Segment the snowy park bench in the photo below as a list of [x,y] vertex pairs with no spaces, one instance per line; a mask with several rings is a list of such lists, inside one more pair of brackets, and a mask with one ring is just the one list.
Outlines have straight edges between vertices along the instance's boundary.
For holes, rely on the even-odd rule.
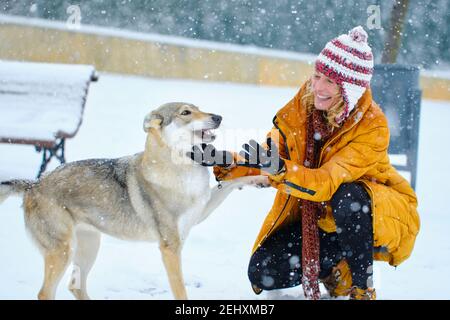
[[65,139],[74,137],[80,127],[89,86],[91,81],[97,81],[97,75],[93,66],[5,61],[0,61],[0,143],[33,145],[37,152],[42,152],[42,162],[39,170],[38,177],[45,171],[48,164],[54,157],[65,164]]
[[419,131],[421,96],[421,91],[419,87],[419,68],[413,66],[399,65],[398,64],[386,65],[375,65],[373,77],[371,83],[374,99],[382,108],[388,119],[390,131],[390,142],[389,151],[390,161],[399,172],[403,176],[409,181],[414,189],[416,185]]

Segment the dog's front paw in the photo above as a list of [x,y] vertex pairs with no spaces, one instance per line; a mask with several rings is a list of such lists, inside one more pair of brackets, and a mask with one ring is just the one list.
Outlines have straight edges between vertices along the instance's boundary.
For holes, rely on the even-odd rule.
[[252,179],[249,184],[257,188],[266,188],[271,186],[271,185],[267,176],[254,176],[256,177],[252,177]]
[[218,188],[220,189],[225,188],[225,189],[230,188],[242,190],[244,186],[252,186],[258,188],[266,188],[271,186],[271,185],[267,176],[261,176],[247,176],[238,178],[228,181],[224,181],[219,184]]

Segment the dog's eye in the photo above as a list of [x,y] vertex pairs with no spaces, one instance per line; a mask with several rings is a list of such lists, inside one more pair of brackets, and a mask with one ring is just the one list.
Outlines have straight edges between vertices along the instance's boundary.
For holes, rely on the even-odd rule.
[[190,114],[192,113],[188,110],[183,110],[185,111],[181,112],[181,115],[185,116]]

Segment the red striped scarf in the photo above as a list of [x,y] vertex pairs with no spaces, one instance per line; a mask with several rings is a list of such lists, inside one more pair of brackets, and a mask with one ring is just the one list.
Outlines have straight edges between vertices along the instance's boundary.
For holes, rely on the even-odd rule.
[[[320,293],[318,279],[320,270],[319,253],[319,244],[318,221],[319,217],[326,214],[326,210],[322,203],[301,199],[300,202],[302,225],[302,284],[304,292],[306,298],[316,300],[320,298]],[[331,126],[329,126],[324,111],[314,109],[308,116],[306,142],[306,149],[304,167],[317,168],[321,148],[332,134]]]

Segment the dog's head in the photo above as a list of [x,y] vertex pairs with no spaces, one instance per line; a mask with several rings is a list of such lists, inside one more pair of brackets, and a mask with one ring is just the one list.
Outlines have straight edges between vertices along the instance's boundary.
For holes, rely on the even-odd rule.
[[180,102],[166,103],[150,113],[145,117],[144,124],[144,131],[148,132],[152,127],[161,131],[161,136],[168,145],[172,147],[178,146],[179,149],[189,149],[194,145],[202,143],[209,143],[215,140],[215,134],[213,130],[218,128],[222,120],[221,116],[215,114],[207,113],[200,111],[198,107],[192,104]]

